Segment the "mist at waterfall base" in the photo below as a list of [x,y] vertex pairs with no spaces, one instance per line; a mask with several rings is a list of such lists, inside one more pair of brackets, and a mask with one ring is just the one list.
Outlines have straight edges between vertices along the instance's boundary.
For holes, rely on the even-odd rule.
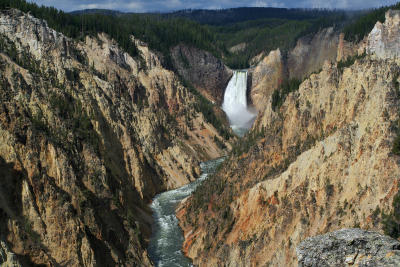
[[247,105],[247,78],[248,74],[247,71],[238,70],[240,71],[234,71],[234,73],[226,88],[222,107],[229,119],[232,129],[237,135],[242,136],[250,129],[256,117],[256,113],[254,109],[249,108]]
[[190,195],[196,188],[203,181],[211,174],[216,171],[217,166],[221,164],[224,158],[219,158],[219,159],[208,161],[201,164],[202,175],[195,181],[178,189],[168,191],[157,195],[150,206],[153,212],[154,223],[152,227],[152,234],[148,250],[150,258],[157,267],[186,267],[193,266],[191,260],[183,255],[181,250],[184,239],[183,233],[178,224],[178,220],[175,214],[175,210],[177,206],[182,200]]

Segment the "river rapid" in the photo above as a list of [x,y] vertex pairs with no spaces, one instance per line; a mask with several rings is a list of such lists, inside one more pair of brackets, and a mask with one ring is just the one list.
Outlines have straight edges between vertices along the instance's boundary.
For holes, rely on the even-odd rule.
[[181,250],[184,239],[182,231],[178,224],[178,220],[175,214],[175,210],[178,204],[185,198],[191,195],[198,185],[213,173],[219,165],[223,162],[224,158],[217,159],[201,163],[201,167],[202,173],[200,177],[193,182],[177,189],[168,191],[157,195],[153,200],[151,207],[153,214],[153,218],[154,222],[152,228],[152,234],[148,250],[149,255],[155,266],[162,267],[184,267],[193,266],[191,260],[183,255]]

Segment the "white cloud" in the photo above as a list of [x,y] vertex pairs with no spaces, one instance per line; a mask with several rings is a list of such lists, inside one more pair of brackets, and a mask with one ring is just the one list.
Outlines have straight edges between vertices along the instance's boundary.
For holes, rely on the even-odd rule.
[[99,3],[83,4],[78,5],[75,9],[108,9],[125,11],[129,11],[140,12],[145,11],[141,2],[112,1],[112,2]]
[[281,2],[270,1],[262,0],[255,0],[257,1],[252,1],[254,2],[250,4],[250,6],[255,7],[284,7],[286,6],[285,3]]

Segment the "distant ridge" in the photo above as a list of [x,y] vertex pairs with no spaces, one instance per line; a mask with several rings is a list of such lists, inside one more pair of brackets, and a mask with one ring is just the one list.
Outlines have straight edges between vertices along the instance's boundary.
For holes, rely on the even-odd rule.
[[85,14],[96,14],[111,15],[116,16],[124,14],[126,14],[126,13],[115,10],[101,9],[85,9],[81,10],[78,10],[70,12],[70,14],[76,15]]
[[217,10],[193,9],[181,10],[165,14],[164,16],[171,17],[182,17],[190,19],[203,24],[217,25],[221,25],[246,21],[269,18],[279,19],[302,20],[322,18],[337,13],[345,13],[341,10],[317,9],[302,9],[298,8],[294,9],[266,7],[240,7],[238,8],[223,9]]
[[[319,19],[333,14],[344,13],[344,11],[340,10],[316,9],[306,9],[294,8],[290,9],[284,8],[262,7],[241,7],[237,8],[221,9],[216,10],[200,9],[189,9],[167,12],[144,12],[140,14],[159,15],[166,18],[185,18],[202,24],[215,25],[223,25],[247,21],[267,18],[272,19],[307,20],[310,19]],[[122,12],[114,10],[102,9],[85,9],[70,12],[70,14],[76,15],[85,14],[99,14],[117,16],[135,14],[135,12]]]

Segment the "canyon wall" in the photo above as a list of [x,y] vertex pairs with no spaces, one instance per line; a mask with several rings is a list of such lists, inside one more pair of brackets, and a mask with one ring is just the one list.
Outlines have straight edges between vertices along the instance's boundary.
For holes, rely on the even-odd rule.
[[268,103],[268,99],[274,91],[278,89],[285,80],[295,79],[302,80],[311,74],[320,72],[325,61],[329,61],[334,62],[344,60],[348,57],[357,54],[358,46],[344,40],[344,35],[330,27],[322,30],[314,34],[309,34],[298,39],[295,47],[283,55],[279,49],[272,51],[267,55],[263,56],[263,53],[253,59],[252,63],[259,62],[250,69],[251,82],[249,87],[251,101],[259,111],[265,109]]
[[268,56],[264,57],[255,67],[256,68],[250,70],[249,79],[251,83],[248,89],[250,92],[250,97],[251,103],[255,106],[257,110],[262,110],[268,100],[272,94],[281,84],[285,76],[285,68],[281,53],[279,49],[271,51]]
[[104,34],[85,38],[81,41],[72,40],[48,27],[46,22],[16,10],[0,12],[0,177],[0,226],[1,258],[11,261],[15,260],[27,265],[34,264],[84,266],[102,265],[106,266],[125,265],[151,266],[146,250],[152,220],[148,203],[156,193],[181,186],[194,180],[200,173],[199,162],[220,156],[231,146],[220,134],[229,131],[222,126],[217,130],[206,116],[210,112],[193,92],[182,85],[178,77],[173,72],[163,68],[161,58],[143,43],[132,38],[141,54],[133,58]]
[[189,82],[208,99],[219,105],[221,105],[223,101],[224,93],[226,87],[233,74],[232,70],[227,67],[220,59],[218,59],[209,52],[198,49],[193,47],[189,47],[185,45],[179,45],[171,49],[171,53],[174,66],[177,71],[183,78]]
[[[385,51],[384,56],[377,54],[367,55],[357,60],[349,67],[339,66],[335,63],[325,62],[320,73],[312,75],[302,82],[298,90],[289,94],[281,107],[273,111],[271,97],[267,101],[265,109],[261,110],[252,130],[244,139],[242,144],[234,148],[231,155],[216,174],[199,187],[192,197],[183,202],[177,211],[185,236],[184,251],[198,266],[297,266],[296,246],[307,237],[347,227],[357,227],[381,231],[380,211],[390,211],[393,197],[397,193],[400,174],[399,157],[391,152],[398,129],[400,96],[399,91],[400,64],[395,52]],[[388,20],[383,26],[387,32],[399,28],[399,24],[392,26]],[[390,17],[397,15],[389,12]]]
[[299,39],[294,49],[289,52],[287,60],[288,76],[289,79],[297,78],[301,80],[313,72],[318,72],[322,67],[325,61],[335,61],[337,57],[338,46],[339,42],[339,33],[331,27],[322,30],[314,35],[308,35]]

